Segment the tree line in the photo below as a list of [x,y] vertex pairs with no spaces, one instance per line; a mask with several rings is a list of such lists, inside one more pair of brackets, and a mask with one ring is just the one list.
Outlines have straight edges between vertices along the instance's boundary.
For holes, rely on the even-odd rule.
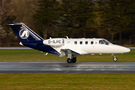
[[1,0],[5,2],[0,2],[1,6],[0,7],[0,40],[2,44],[3,37],[4,38],[8,39],[8,43],[10,47],[11,45],[10,40],[11,42],[15,41],[18,42],[18,41],[7,25],[7,22],[13,22],[11,21],[19,22],[23,22],[45,39],[51,37],[63,37],[68,36],[71,38],[99,38],[99,37],[107,39],[113,43],[124,44],[130,44],[134,45],[135,43],[134,38],[135,40],[135,24],[134,26],[135,20],[135,9],[134,4],[135,6],[135,1],[131,0],[8,0],[7,4],[9,5],[5,4],[7,0]]

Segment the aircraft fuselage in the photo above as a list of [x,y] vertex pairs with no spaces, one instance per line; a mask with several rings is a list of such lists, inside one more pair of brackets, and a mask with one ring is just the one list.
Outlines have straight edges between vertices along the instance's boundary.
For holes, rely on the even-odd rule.
[[116,45],[115,45],[111,43],[105,39],[101,38],[97,38],[97,39],[95,38],[91,39],[89,38],[85,39],[87,38],[78,39],[66,38],[68,39],[64,38],[54,38],[50,39],[44,40],[44,44],[47,45],[51,46],[61,54],[61,49],[69,49],[82,55],[85,54],[121,54],[125,53],[130,52],[130,49],[122,46]]

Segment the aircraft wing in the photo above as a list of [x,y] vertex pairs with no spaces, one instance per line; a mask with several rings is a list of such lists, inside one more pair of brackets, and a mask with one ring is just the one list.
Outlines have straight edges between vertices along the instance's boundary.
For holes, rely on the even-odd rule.
[[61,55],[60,53],[59,57],[68,56],[69,53],[70,55],[71,53],[72,57],[76,57],[81,55],[79,51],[74,51],[70,49],[61,49]]

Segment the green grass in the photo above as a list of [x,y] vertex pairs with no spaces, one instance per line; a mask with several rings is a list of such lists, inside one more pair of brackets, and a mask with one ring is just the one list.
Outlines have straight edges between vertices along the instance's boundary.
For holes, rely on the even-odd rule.
[[119,74],[109,73],[106,73],[102,74],[0,74],[0,89],[3,90],[134,90],[135,88],[135,74],[128,74],[130,73],[124,74]]
[[[46,56],[45,53],[42,53],[39,51],[31,49],[25,50],[5,50],[1,49],[0,52],[0,62],[42,62],[46,61],[53,62],[66,62],[67,57],[66,59],[66,57],[59,58],[57,55],[49,54]],[[110,56],[112,55],[85,55],[77,57],[77,62],[113,62],[113,57]],[[130,53],[116,55],[118,58],[118,62],[135,62],[135,51],[133,48]]]
[[[8,73],[10,74],[0,74],[0,90],[79,90],[77,89],[82,90],[134,90],[135,88],[135,74],[125,73],[116,74],[114,73],[104,73],[100,74],[95,73],[91,74],[25,74],[27,73],[19,74],[12,74]],[[61,61],[66,62],[66,57],[62,58],[60,58],[56,55],[50,54],[46,56],[42,54],[45,54],[43,53],[39,53],[41,52],[36,50],[30,49],[32,50],[0,50],[0,62],[29,62],[33,61],[35,62],[39,61],[42,62],[47,61],[52,62]],[[113,62],[112,59],[111,55],[93,55],[95,56],[89,55],[85,55],[83,56],[79,56],[78,58],[78,62]],[[126,54],[118,55],[117,56],[119,59],[118,63],[119,62],[135,62],[135,50],[131,50],[131,52]]]

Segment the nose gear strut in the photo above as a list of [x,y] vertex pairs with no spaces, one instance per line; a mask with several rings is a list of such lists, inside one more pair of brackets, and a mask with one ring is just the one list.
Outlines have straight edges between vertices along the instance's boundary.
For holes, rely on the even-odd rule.
[[115,62],[119,59],[114,55],[112,54],[113,58],[113,61]]

